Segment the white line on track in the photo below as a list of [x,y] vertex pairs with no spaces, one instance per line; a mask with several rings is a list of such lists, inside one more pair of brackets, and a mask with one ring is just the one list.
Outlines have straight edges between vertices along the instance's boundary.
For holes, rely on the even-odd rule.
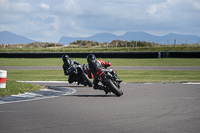
[[[42,89],[38,91],[34,92],[27,92],[23,94],[14,95],[2,97],[0,97],[0,104],[14,103],[19,102],[31,101],[45,99],[49,98],[53,98],[61,96],[70,95],[77,92],[76,91],[76,90],[72,88],[66,87],[58,87],[54,86],[56,87],[51,87],[51,89]],[[53,82],[48,82],[51,83]]]
[[[191,85],[200,85],[200,83],[198,82],[194,82],[180,83],[162,83],[158,82],[146,83],[132,82],[132,84],[144,84],[148,85],[155,84],[178,84]],[[125,82],[124,84],[126,84]]]
[[181,83],[183,84],[196,85],[200,85],[200,83],[195,83],[189,82],[187,83]]

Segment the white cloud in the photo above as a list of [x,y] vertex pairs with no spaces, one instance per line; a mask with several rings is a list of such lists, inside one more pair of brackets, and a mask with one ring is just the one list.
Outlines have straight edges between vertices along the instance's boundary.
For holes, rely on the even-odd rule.
[[0,0],[0,10],[4,10],[2,11],[10,9],[11,7],[11,5],[9,1],[7,0]]
[[18,3],[18,1],[2,0],[0,2],[0,10],[5,11],[9,13],[16,13],[14,14],[19,13],[29,13],[32,9],[29,3],[23,1],[19,1]]
[[79,3],[75,1],[77,0],[64,0],[63,3],[61,3],[57,5],[54,6],[55,10],[55,13],[61,15],[59,16],[63,15],[63,17],[66,16],[77,17],[75,16],[83,14],[82,6],[86,6],[83,4],[82,5]]
[[194,9],[200,11],[200,1],[193,1],[192,5]]
[[58,41],[63,36],[70,36],[72,37],[93,35],[97,33],[104,32],[114,33],[119,35],[124,33],[127,31],[141,31],[158,34],[166,34],[170,32],[194,34],[200,35],[200,27],[199,23],[200,17],[200,0],[127,0],[64,0],[60,1],[56,0],[43,0],[40,2],[32,0],[0,0],[0,31],[6,30],[40,41]]
[[40,7],[46,10],[49,10],[50,8],[48,4],[44,3],[40,3]]

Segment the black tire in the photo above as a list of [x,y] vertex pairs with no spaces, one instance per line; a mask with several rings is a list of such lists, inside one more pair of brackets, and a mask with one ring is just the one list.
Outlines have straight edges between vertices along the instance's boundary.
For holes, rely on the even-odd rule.
[[123,94],[122,90],[121,90],[115,86],[111,80],[109,79],[110,80],[106,80],[106,82],[105,82],[108,88],[118,97],[120,97],[122,94],[123,96]]
[[82,73],[81,76],[85,84],[86,84],[90,87],[92,87],[92,82],[85,73]]

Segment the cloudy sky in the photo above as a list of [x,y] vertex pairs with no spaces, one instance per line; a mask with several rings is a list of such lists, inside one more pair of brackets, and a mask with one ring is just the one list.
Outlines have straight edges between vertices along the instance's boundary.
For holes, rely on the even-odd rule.
[[77,37],[85,37],[100,33],[112,33],[117,35],[121,35],[128,31],[130,32],[141,31],[160,36],[170,33],[174,33],[194,35],[200,36],[200,0],[0,0],[0,31],[9,31],[19,35],[22,35],[34,40],[50,42],[58,42],[62,36]]

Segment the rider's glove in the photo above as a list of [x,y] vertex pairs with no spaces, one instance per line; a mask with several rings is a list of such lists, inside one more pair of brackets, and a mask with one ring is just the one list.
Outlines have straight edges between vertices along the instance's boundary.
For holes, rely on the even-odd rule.
[[111,65],[111,63],[110,62],[106,62],[106,67],[110,67]]

